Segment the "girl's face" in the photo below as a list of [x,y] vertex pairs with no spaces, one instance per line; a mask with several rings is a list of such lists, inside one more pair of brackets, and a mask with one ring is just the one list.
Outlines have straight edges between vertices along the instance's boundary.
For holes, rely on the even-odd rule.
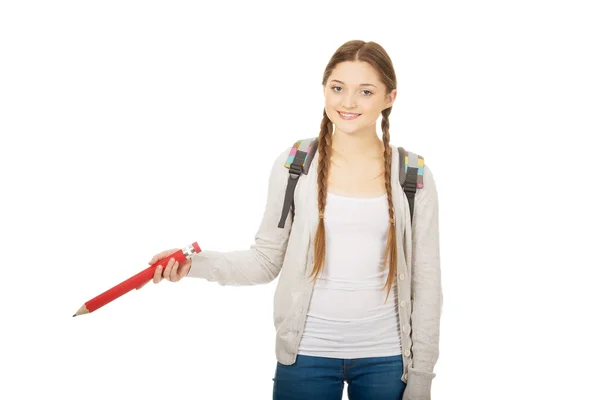
[[[396,96],[396,89],[386,96],[386,88],[380,80],[375,69],[365,62],[359,61],[345,61],[336,65],[324,87],[325,105],[326,114],[335,126],[335,131],[339,130],[347,134],[376,133],[375,125],[382,111],[392,105]],[[343,117],[343,113],[355,114]]]

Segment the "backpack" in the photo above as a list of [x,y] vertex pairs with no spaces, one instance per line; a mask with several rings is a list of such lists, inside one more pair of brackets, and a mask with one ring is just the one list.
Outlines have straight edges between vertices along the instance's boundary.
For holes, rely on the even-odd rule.
[[[312,160],[316,151],[318,142],[318,137],[309,138],[298,140],[291,149],[285,167],[289,169],[289,175],[282,212],[278,227],[283,228],[291,206],[292,212],[292,223],[295,211],[294,202],[294,193],[296,185],[301,174],[308,174]],[[409,203],[411,222],[412,224],[414,208],[414,199],[417,189],[423,189],[423,178],[424,158],[418,154],[407,151],[403,147],[398,147],[400,163],[399,180],[407,197]]]

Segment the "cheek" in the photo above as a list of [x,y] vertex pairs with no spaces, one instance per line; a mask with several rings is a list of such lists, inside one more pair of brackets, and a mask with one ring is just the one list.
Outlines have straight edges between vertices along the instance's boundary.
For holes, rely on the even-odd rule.
[[337,114],[338,104],[331,100],[330,100],[325,103],[325,110],[330,119],[337,118]]
[[334,107],[325,106],[325,111],[330,120],[336,120],[338,116],[336,111]]
[[364,102],[361,106],[364,114],[377,114],[379,113],[379,109],[376,107],[370,102]]
[[335,98],[334,98],[330,96],[326,96],[325,99],[325,103],[326,107],[330,107],[328,108],[334,107],[334,106],[336,103]]

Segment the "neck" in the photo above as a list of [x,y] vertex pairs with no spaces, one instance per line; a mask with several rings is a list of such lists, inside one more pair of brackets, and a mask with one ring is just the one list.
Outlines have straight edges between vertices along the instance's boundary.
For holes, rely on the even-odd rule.
[[376,156],[382,154],[384,146],[382,140],[380,140],[375,131],[370,133],[360,134],[355,133],[350,134],[337,130],[332,134],[332,146],[335,151],[349,157]]

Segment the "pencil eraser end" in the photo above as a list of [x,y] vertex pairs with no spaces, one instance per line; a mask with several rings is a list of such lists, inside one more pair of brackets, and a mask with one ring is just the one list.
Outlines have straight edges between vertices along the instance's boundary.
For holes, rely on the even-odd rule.
[[194,242],[192,245],[196,253],[200,253],[201,251],[201,250],[197,242]]

